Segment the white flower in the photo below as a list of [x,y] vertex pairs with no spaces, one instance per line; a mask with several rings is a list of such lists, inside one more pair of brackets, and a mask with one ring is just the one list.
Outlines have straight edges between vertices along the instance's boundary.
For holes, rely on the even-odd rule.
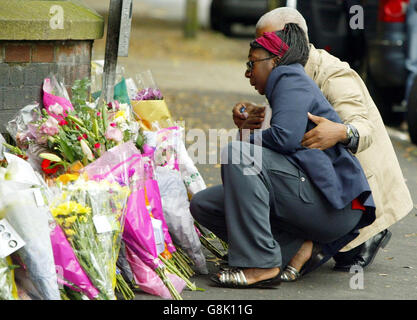
[[49,107],[50,112],[56,115],[63,115],[64,111],[63,107],[57,103]]
[[0,167],[0,181],[5,180],[5,177],[7,170],[6,168]]
[[54,154],[50,153],[42,153],[38,155],[40,156],[38,157],[49,160],[53,162],[61,162],[62,160],[61,158]]
[[19,176],[19,166],[17,162],[13,161],[14,162],[10,162],[4,173],[4,180],[13,180],[17,177]]
[[81,141],[80,139],[80,143],[83,154],[86,156],[89,161],[91,161],[95,158],[94,157],[91,150],[83,138]]

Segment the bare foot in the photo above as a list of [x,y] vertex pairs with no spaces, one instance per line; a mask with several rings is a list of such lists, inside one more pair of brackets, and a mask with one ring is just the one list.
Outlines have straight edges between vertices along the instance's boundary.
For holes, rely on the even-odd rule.
[[248,269],[243,269],[243,272],[245,275],[247,282],[249,285],[260,281],[269,279],[273,278],[279,274],[280,268],[271,268],[267,269],[259,268],[246,268]]
[[299,250],[289,263],[289,265],[300,271],[304,264],[310,259],[312,252],[313,246],[313,242],[309,240],[310,241],[305,241]]

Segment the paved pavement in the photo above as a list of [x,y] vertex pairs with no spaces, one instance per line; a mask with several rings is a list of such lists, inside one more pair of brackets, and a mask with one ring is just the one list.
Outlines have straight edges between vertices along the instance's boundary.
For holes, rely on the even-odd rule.
[[[187,128],[200,128],[206,131],[216,128],[232,129],[231,110],[234,104],[240,100],[259,102],[264,100],[251,87],[243,75],[249,46],[247,38],[230,39],[216,33],[201,31],[196,40],[183,40],[180,25],[173,22],[163,22],[141,18],[134,20],[129,58],[119,58],[119,63],[124,66],[127,77],[134,77],[136,73],[142,70],[151,69],[157,82],[163,93],[174,118],[185,121]],[[363,274],[363,288],[353,289],[349,284],[356,279],[353,274],[332,271],[333,262],[330,261],[318,270],[295,283],[285,283],[275,290],[243,290],[215,288],[210,286],[209,276],[197,276],[193,278],[197,285],[206,289],[205,293],[183,290],[182,295],[185,300],[244,300],[248,299],[261,300],[286,300],[293,299],[306,300],[313,299],[324,300],[331,299],[356,300],[417,299],[417,147],[410,144],[405,133],[398,134],[398,130],[390,129],[393,144],[415,204],[415,209],[406,217],[390,228],[393,236],[388,246],[379,252],[374,262]],[[219,165],[197,165],[208,186],[220,183]],[[94,59],[104,58],[104,39],[96,42],[94,48]],[[138,292],[136,300],[158,300],[159,298]],[[215,272],[217,268],[214,261],[208,261],[210,272]],[[217,152],[219,145],[208,145],[208,152]]]

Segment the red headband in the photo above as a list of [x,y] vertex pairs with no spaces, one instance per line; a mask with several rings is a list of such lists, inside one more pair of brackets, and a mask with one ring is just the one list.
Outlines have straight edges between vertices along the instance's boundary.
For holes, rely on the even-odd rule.
[[278,36],[273,32],[265,32],[262,36],[256,39],[255,41],[268,51],[282,58],[285,54],[289,48],[289,46]]

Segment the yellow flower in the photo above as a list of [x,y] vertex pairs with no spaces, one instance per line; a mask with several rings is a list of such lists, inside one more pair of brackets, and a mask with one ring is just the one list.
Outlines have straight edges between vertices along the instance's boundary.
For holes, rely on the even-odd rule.
[[66,229],[65,232],[68,237],[75,235],[75,231],[74,231],[70,229]]
[[65,202],[51,209],[51,212],[54,217],[61,216],[66,216],[72,213],[74,214],[78,213],[79,214],[84,214],[89,213],[91,212],[91,208],[82,206],[82,205],[74,201],[68,201],[70,202]]
[[65,221],[66,223],[71,224],[72,224],[76,221],[77,217],[78,216],[72,216],[65,219]]
[[125,116],[125,111],[123,110],[121,110],[116,113],[114,118],[116,119],[119,118],[124,118]]
[[89,207],[84,207],[80,205],[77,208],[77,213],[80,214],[90,214],[91,212],[91,208]]
[[79,174],[62,174],[64,175],[60,175],[56,180],[64,184],[67,184],[68,182],[77,180],[79,176]]
[[84,223],[87,223],[88,221],[88,219],[84,216],[83,216],[79,218],[80,221]]

